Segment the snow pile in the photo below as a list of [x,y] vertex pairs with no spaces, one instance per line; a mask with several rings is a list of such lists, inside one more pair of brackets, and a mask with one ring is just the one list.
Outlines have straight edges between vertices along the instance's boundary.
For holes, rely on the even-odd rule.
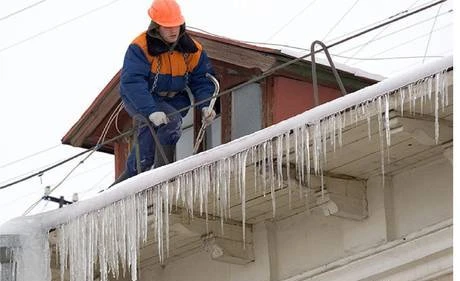
[[51,280],[50,257],[48,238],[48,230],[41,227],[39,222],[34,221],[29,218],[14,219],[0,228],[0,276],[2,281],[46,281]]

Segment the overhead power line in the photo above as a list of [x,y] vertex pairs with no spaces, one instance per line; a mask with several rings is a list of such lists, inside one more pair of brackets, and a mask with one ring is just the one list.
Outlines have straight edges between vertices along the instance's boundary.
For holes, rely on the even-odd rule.
[[[333,43],[326,46],[326,50],[336,46],[356,38],[380,28],[398,21],[418,13],[436,6],[448,0],[439,0],[426,5],[407,13],[390,19],[384,22],[371,27]],[[236,90],[263,79],[272,74],[278,70],[303,60],[308,57],[312,55],[312,52],[291,60],[287,62],[274,67],[255,77],[246,81],[231,88],[223,91],[217,95],[219,97],[230,93]],[[193,105],[177,110],[177,112],[171,112],[168,116],[173,114],[187,110],[192,106],[197,106],[209,101],[211,97],[193,104]],[[323,48],[320,48],[314,52],[317,53],[323,51]]]
[[298,13],[294,16],[285,24],[269,37],[266,41],[270,40],[276,36],[280,32],[290,24],[299,16],[305,12],[308,8],[314,4],[317,0],[313,0]]
[[[371,57],[380,55],[388,52],[392,50],[396,49],[400,47],[411,43],[415,41],[423,38],[432,34],[432,32],[436,32],[445,28],[452,26],[452,24],[448,24],[448,25],[443,26],[436,29],[431,32],[427,33],[421,35],[414,38],[412,38],[406,41],[399,44],[386,49],[372,55],[371,56]],[[357,62],[350,65],[356,65],[361,63],[359,62]]]
[[[441,7],[443,6],[441,5],[440,5],[437,12],[435,19],[434,18],[432,26],[431,28],[430,35],[428,39],[425,51],[424,56],[426,56],[428,51],[432,35],[434,28],[436,24],[437,19],[439,15]],[[425,60],[424,58],[422,62],[426,61]]]
[[103,146],[121,138],[129,135],[134,131],[131,129],[115,137],[93,147],[68,158],[53,165],[49,166],[49,167],[34,173],[30,175],[7,184],[0,186],[0,190],[19,183],[29,179],[33,177],[42,175],[42,174],[70,161],[83,155],[90,152],[99,150]]
[[322,40],[323,42],[329,35],[342,21],[351,11],[356,5],[359,1],[360,0],[356,0],[353,4],[343,15],[339,20],[327,33]]
[[1,169],[12,165],[30,158],[38,155],[42,153],[47,152],[60,146],[62,145],[60,144],[53,146],[40,151],[34,153],[21,158],[1,165],[0,168]]
[[[369,41],[365,43],[357,45],[348,49],[344,50],[337,54],[331,53],[331,56],[343,58],[347,59],[360,60],[382,60],[403,59],[424,58],[421,56],[386,57],[378,58],[379,57],[373,58],[356,58],[353,56],[346,56],[341,54],[343,54],[369,44],[370,42],[374,42],[383,39],[400,32],[424,23],[433,19],[441,17],[453,12],[454,10],[450,9],[442,13],[419,21],[413,24],[399,29],[387,34],[380,36],[376,35]],[[311,51],[308,48],[295,46],[286,44],[274,43],[263,42],[243,40],[236,40],[242,43],[259,45],[279,47],[283,47],[291,49],[299,50],[304,52]],[[224,38],[224,37],[207,31],[196,27],[189,26],[192,30],[196,30],[213,36]],[[405,10],[386,19],[388,20],[394,18],[399,15],[401,15],[409,12],[409,10]],[[367,25],[366,28],[385,22],[384,20],[380,20],[370,25]],[[365,28],[361,28],[352,32],[348,32],[347,35],[348,35],[365,30]],[[427,58],[440,57],[438,56],[427,56]],[[344,38],[344,36],[338,36],[337,40],[340,38]],[[414,6],[416,2],[411,5]]]
[[[390,26],[386,26],[386,27],[382,29],[372,37],[372,39],[368,41],[364,44],[357,50],[352,54],[352,58],[347,59],[344,63],[345,64],[354,57],[366,47],[369,45],[386,30]],[[401,13],[406,13],[412,7],[416,5],[416,3],[420,0],[417,0],[417,1],[410,5],[410,7],[406,10]],[[417,25],[425,21],[420,21],[422,22],[418,22],[415,24],[411,26],[413,26]],[[438,14],[435,16],[438,17],[439,13],[439,11],[438,9]],[[442,4],[438,7],[441,8]],[[402,30],[404,29],[399,29]]]
[[[438,5],[448,0],[440,0],[429,4],[428,4],[413,11],[397,17],[395,17],[387,21],[357,33],[348,37],[326,46],[327,49],[331,48],[358,37],[380,28],[403,19],[410,16]],[[0,186],[0,190],[26,180],[41,174],[80,156],[89,152],[98,150],[101,147],[118,139],[129,135],[133,133],[133,128],[101,144],[96,145],[92,148],[82,152],[43,170],[8,184]],[[236,90],[263,79],[272,74],[278,70],[286,67],[302,60],[312,55],[312,51],[310,53],[297,58],[296,58],[272,68],[257,76],[229,89],[223,91],[217,95],[219,97],[230,93]],[[191,107],[197,106],[209,101],[212,97],[199,101],[169,114],[168,116],[187,110]],[[320,52],[324,49],[320,48],[314,52],[316,53]]]
[[29,41],[49,32],[50,32],[62,26],[63,26],[80,19],[93,13],[100,10],[108,7],[116,2],[121,1],[119,0],[114,0],[106,4],[100,6],[91,10],[61,23],[51,27],[51,28],[42,31],[10,45],[0,49],[0,53]]
[[19,10],[9,14],[0,18],[0,21],[2,21],[20,13],[25,11],[42,3],[48,1],[46,0],[42,0],[40,1],[39,1],[30,5]]
[[[416,23],[402,28],[390,33],[385,34],[385,35],[374,37],[372,38],[371,42],[375,42],[388,37],[396,34],[403,31],[411,28],[435,18],[436,17],[430,17],[432,18],[425,19]],[[361,46],[369,44],[369,42],[367,42],[362,44],[361,44],[347,49],[342,51],[339,53],[340,55],[344,54],[361,47]],[[447,14],[453,12],[453,10],[450,10],[438,16],[439,18],[439,16]],[[425,36],[426,34],[422,35]],[[439,27],[438,30],[440,29]]]

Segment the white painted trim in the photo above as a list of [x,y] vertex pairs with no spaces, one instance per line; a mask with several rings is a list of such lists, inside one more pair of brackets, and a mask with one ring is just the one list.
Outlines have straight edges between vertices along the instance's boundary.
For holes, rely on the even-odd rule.
[[427,281],[442,276],[451,272],[453,267],[452,265],[453,255],[452,251],[447,251],[440,256],[426,261],[420,264],[415,265],[409,268],[405,268],[400,270],[396,272],[377,279],[371,279],[377,281]]
[[[317,281],[352,280],[360,280],[381,274],[414,261],[419,260],[428,256],[448,249],[452,249],[453,245],[453,220],[449,219],[416,232],[410,234],[402,238],[336,261],[286,279],[283,281],[298,281],[302,280]],[[435,266],[429,267],[424,267],[425,271],[418,279],[435,274],[440,270],[445,274],[446,267],[452,267],[453,260],[448,258],[443,257],[438,262],[434,261]],[[393,280],[402,280],[400,279],[390,279]]]

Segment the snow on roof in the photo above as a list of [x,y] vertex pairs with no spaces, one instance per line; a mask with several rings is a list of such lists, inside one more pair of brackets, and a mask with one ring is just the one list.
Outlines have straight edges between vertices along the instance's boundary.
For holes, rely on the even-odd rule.
[[[277,48],[267,47],[268,44],[257,42],[251,42],[238,40],[214,34],[206,33],[202,33],[202,31],[198,29],[196,31],[193,27],[189,27],[189,31],[193,35],[221,42],[225,44],[238,46],[243,48],[250,49],[260,52],[268,53],[278,55],[283,55],[291,57],[298,58],[302,57],[306,55],[305,51],[301,52],[292,48],[288,47],[283,47]],[[376,74],[370,73],[358,68],[334,62],[335,67],[339,70],[354,74],[357,78],[358,77],[369,79],[377,81],[381,81],[387,77]],[[325,59],[316,56],[315,61],[319,64],[324,65],[330,67],[329,62]],[[312,60],[308,57],[303,60],[310,61]],[[320,52],[321,55],[324,52]]]
[[[374,80],[379,81],[386,79],[387,78],[383,76],[378,74],[370,73],[361,69],[344,64],[334,62],[334,66],[339,70],[354,74],[355,76]],[[298,58],[303,56],[307,54],[304,51],[303,53],[287,48],[281,48],[280,51],[284,54]],[[330,66],[328,60],[317,56],[315,56],[315,62],[322,65],[329,66]],[[304,60],[311,61],[311,56],[308,57]]]
[[[142,173],[119,184],[115,187],[93,198],[75,203],[67,207],[24,218],[20,217],[13,219],[15,226],[18,221],[24,220],[29,226],[35,220],[36,224],[49,229],[57,226],[83,214],[96,210],[141,191],[152,186],[168,180],[182,173],[193,169],[233,155],[241,151],[252,147],[301,125],[314,122],[368,100],[371,100],[380,95],[387,93],[453,66],[453,57],[450,56],[413,69],[403,74],[395,76],[355,92],[316,107],[296,116],[269,127],[230,142],[162,167]],[[8,222],[0,226],[0,234],[6,232]]]
[[[207,195],[222,181],[222,186],[230,187],[230,171],[237,173],[239,180],[236,188],[241,188],[241,196],[243,235],[244,240],[245,213],[244,182],[246,159],[250,159],[249,154],[262,155],[264,159],[271,160],[271,173],[273,173],[274,158],[282,159],[285,149],[290,150],[290,137],[297,139],[299,135],[306,136],[306,141],[302,139],[301,148],[295,145],[295,153],[304,153],[302,147],[308,147],[309,133],[306,127],[312,129],[311,137],[314,169],[318,169],[318,159],[322,153],[321,141],[325,142],[328,135],[341,134],[341,114],[350,109],[359,112],[371,104],[388,116],[388,96],[402,88],[416,83],[430,95],[434,85],[436,102],[440,93],[442,101],[446,85],[443,75],[445,71],[453,66],[453,57],[449,56],[422,66],[414,68],[409,71],[316,107],[284,121],[233,141],[162,167],[142,173],[120,183],[96,197],[75,203],[66,207],[32,216],[16,218],[0,226],[0,247],[3,242],[2,238],[11,234],[37,236],[36,232],[47,233],[51,229],[58,228],[60,256],[65,260],[69,254],[69,261],[60,265],[76,268],[91,266],[96,257],[104,261],[116,255],[107,256],[108,251],[121,251],[117,246],[107,245],[109,239],[98,240],[93,237],[81,237],[82,233],[92,235],[103,227],[105,235],[125,234],[120,237],[122,245],[126,245],[131,251],[124,251],[119,260],[107,262],[101,265],[101,275],[105,276],[108,271],[118,270],[118,268],[108,268],[120,261],[136,269],[138,246],[146,239],[148,207],[152,206],[155,219],[154,233],[161,235],[168,235],[163,225],[168,226],[168,209],[175,195],[176,204],[180,199],[193,215],[194,199],[202,206],[207,200]],[[90,241],[96,249],[106,249],[102,252],[94,253],[90,256],[80,257],[78,253],[70,253],[71,249],[79,249],[85,241]],[[328,127],[321,127],[329,120],[335,121],[335,116],[339,116],[338,130],[334,124],[334,131],[330,132]],[[74,271],[71,280],[94,280],[79,271]],[[30,280],[43,280],[50,273],[44,270],[42,276],[34,277]],[[47,245],[47,235],[42,235],[35,240]],[[169,181],[174,179],[174,194],[169,194]],[[160,260],[161,262],[164,244],[158,244]],[[410,92],[407,98],[411,101],[419,97]],[[199,190],[200,198],[196,199],[191,190]],[[35,268],[43,268],[43,261],[37,261]],[[137,279],[136,270],[132,270],[132,281]],[[217,204],[229,204],[222,197]],[[303,167],[304,162],[298,163],[296,158],[296,167]],[[283,173],[269,176],[278,179]],[[92,274],[92,270],[85,270],[86,274]],[[160,236],[157,241],[163,241],[164,236]],[[258,159],[251,159],[256,166]],[[326,128],[326,135],[320,135]],[[268,165],[262,160],[260,165]],[[49,251],[45,246],[43,253]],[[224,211],[226,206],[219,205]],[[61,273],[66,269],[61,266]],[[210,178],[217,179],[211,183]],[[223,217],[227,214],[216,214]],[[276,165],[281,165],[281,160]],[[417,83],[423,81],[427,83]]]

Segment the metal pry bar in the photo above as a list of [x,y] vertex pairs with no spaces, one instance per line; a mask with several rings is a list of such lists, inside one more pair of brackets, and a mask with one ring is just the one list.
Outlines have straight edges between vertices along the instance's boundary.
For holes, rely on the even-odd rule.
[[[212,98],[208,107],[208,112],[209,114],[211,110],[213,110],[220,88],[219,83],[216,78],[212,75],[208,73],[206,73],[206,77],[211,80],[214,84],[215,88]],[[204,136],[205,130],[208,124],[206,122],[202,122],[202,125],[200,129],[194,145],[193,154],[196,154],[198,150]]]

